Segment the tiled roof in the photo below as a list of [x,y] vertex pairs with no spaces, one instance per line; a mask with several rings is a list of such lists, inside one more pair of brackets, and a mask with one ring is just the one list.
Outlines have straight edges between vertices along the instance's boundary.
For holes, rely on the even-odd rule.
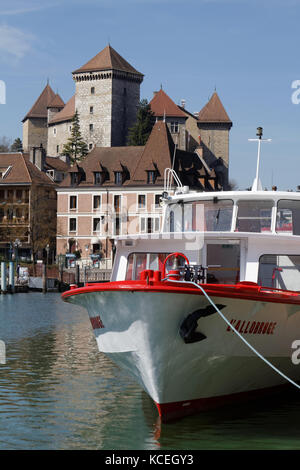
[[218,92],[214,92],[212,96],[208,102],[201,110],[198,115],[198,120],[202,122],[206,122],[215,123],[219,122],[222,123],[231,123],[231,121],[217,93]]
[[66,105],[65,104],[59,94],[56,94],[52,101],[49,103],[48,108],[62,108]]
[[0,153],[0,167],[5,168],[12,167],[4,179],[0,179],[0,185],[19,184],[33,184],[31,183],[53,185],[53,183],[45,173],[41,171],[34,165],[29,161],[29,155],[20,153],[10,153],[6,154]]
[[79,185],[81,187],[94,185],[94,172],[105,172],[107,178],[101,186],[107,187],[108,186],[115,186],[115,178],[114,171],[120,171],[120,168],[126,169],[128,175],[132,175],[138,159],[143,151],[144,147],[134,147],[128,146],[126,147],[95,147],[82,162],[80,162],[74,167],[70,167],[68,174],[60,185],[63,187],[71,185],[71,178],[70,173],[74,172],[83,171],[85,174],[85,181],[81,181]]
[[[174,155],[175,146],[168,128],[167,124],[162,121],[158,121],[154,126],[145,147],[95,147],[83,161],[70,168],[68,174],[65,179],[60,185],[62,187],[67,187],[71,186],[71,173],[75,171],[85,176],[78,185],[80,187],[87,187],[94,186],[94,172],[104,173],[106,178],[101,187],[112,187],[116,188],[114,172],[122,170],[126,173],[126,179],[122,185],[124,188],[132,186],[147,186],[147,171],[155,171],[157,176],[155,182],[152,186],[162,186],[164,181],[164,172],[166,168],[172,168]],[[212,189],[208,180],[214,175],[208,175],[201,161],[195,153],[190,153],[185,151],[177,150],[175,154],[174,168],[181,179],[182,183],[191,187],[199,189]],[[206,180],[205,186],[200,182]]]
[[162,89],[158,91],[150,102],[151,109],[156,117],[163,117],[164,115],[167,117],[180,117],[187,118],[186,114],[181,110],[179,106],[177,106],[167,94],[166,94]]
[[100,52],[83,66],[73,72],[74,74],[76,73],[91,72],[109,70],[116,70],[126,72],[133,74],[143,75],[134,68],[109,45]]
[[57,113],[49,123],[50,125],[66,121],[70,121],[73,119],[75,112],[75,95],[73,95],[71,99],[67,102],[65,106],[61,111]]
[[30,110],[24,118],[22,122],[26,121],[29,118],[47,118],[48,114],[47,108],[51,102],[55,97],[56,95],[48,83]]
[[51,169],[53,169],[64,172],[67,172],[69,168],[69,165],[58,157],[46,157],[46,166],[50,168]]

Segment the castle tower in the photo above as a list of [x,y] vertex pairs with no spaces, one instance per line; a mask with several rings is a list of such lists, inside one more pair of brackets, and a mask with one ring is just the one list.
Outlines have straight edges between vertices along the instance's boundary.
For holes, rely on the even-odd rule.
[[143,75],[135,69],[109,45],[80,68],[73,72],[73,78],[76,84],[75,101],[75,107],[79,114],[82,137],[88,145],[89,149],[95,146],[108,147],[126,145],[128,130],[136,121],[137,108],[140,100],[140,85],[143,80]]
[[28,153],[32,147],[38,147],[42,144],[44,148],[47,148],[47,143],[48,131],[47,127],[48,119],[48,107],[55,97],[56,95],[48,83],[41,94],[23,120],[23,150]]
[[232,122],[229,117],[216,91],[214,92],[211,98],[198,114],[197,126],[199,130],[200,145],[203,150],[203,157],[210,168],[214,168],[220,175],[220,179],[223,179],[222,187],[226,188],[228,181],[229,155],[229,132],[232,126]]

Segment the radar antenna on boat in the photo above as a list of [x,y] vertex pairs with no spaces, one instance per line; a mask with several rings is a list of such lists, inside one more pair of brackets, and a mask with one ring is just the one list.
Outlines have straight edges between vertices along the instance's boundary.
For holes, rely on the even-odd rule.
[[256,169],[256,176],[253,182],[252,189],[252,191],[259,191],[263,190],[261,182],[259,178],[259,172],[260,158],[261,146],[261,142],[271,142],[272,139],[262,139],[263,132],[263,128],[262,127],[258,127],[257,129],[257,133],[255,134],[259,137],[256,139],[248,139],[248,141],[254,141],[258,142],[257,166]]

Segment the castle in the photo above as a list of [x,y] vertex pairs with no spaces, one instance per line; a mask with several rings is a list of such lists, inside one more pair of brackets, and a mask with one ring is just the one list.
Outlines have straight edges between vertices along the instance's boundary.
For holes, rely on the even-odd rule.
[[[104,49],[84,65],[72,73],[75,84],[75,93],[66,104],[59,95],[54,93],[48,82],[45,88],[23,120],[23,152],[29,152],[31,148],[43,146],[48,156],[57,157],[61,155],[63,148],[71,134],[73,115],[78,111],[82,136],[90,151],[96,147],[117,147],[126,145],[128,130],[135,123],[140,97],[140,87],[144,76],[125,60],[108,44]],[[155,92],[150,104],[156,120],[164,120],[178,149],[198,153],[208,167],[215,170],[223,181],[222,187],[227,186],[229,161],[229,133],[232,123],[222,104],[218,95],[215,91],[207,104],[197,113],[192,114],[186,110],[184,99],[179,106],[162,90]]]

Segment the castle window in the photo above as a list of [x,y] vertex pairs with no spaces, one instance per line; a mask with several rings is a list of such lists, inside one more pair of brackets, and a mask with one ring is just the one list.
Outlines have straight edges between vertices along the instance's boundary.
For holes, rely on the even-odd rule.
[[102,178],[101,177],[101,172],[94,172],[94,184],[96,184],[100,185],[101,183]]
[[179,123],[176,121],[171,121],[171,133],[178,133],[179,131]]
[[147,184],[154,184],[156,179],[156,172],[154,171],[147,171]]
[[89,127],[90,132],[93,132],[94,128],[94,125],[92,124],[90,124]]
[[69,131],[71,134],[72,130],[72,126],[69,126]]
[[94,108],[93,106],[90,106],[90,114],[93,114]]
[[53,131],[53,135],[56,136],[57,132],[57,130],[54,126]]
[[91,142],[89,145],[89,150],[92,150],[93,146],[93,144]]
[[57,145],[56,150],[57,153],[59,153],[59,145]]
[[95,87],[91,87],[91,94],[95,94]]

